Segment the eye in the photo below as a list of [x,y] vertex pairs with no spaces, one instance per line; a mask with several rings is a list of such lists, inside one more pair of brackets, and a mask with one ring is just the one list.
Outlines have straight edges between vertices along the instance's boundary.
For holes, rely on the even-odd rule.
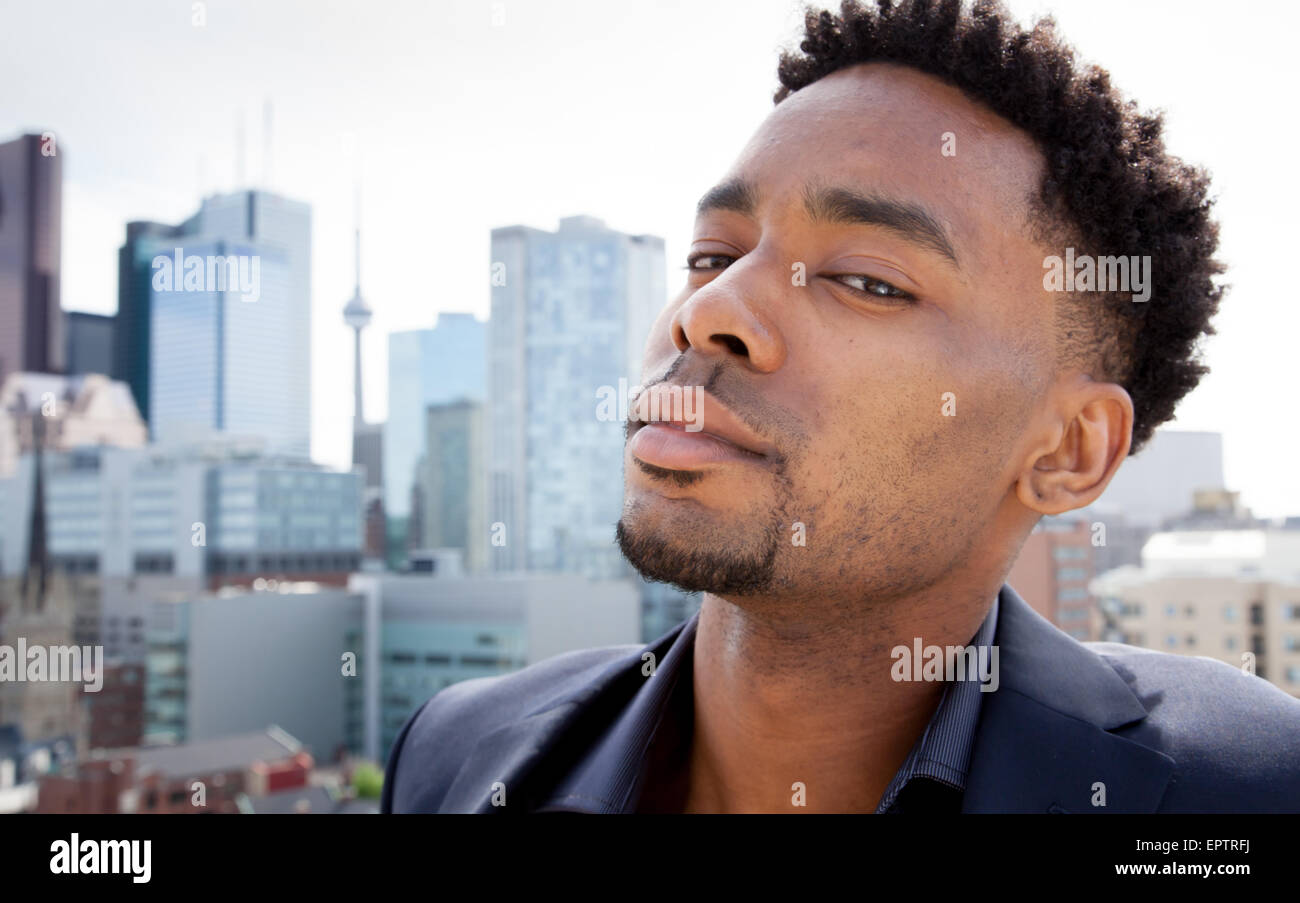
[[914,296],[885,281],[861,274],[833,274],[827,277],[838,282],[856,293],[870,296],[874,299],[894,300],[900,302],[912,302],[916,300]]
[[[719,269],[723,269],[737,258],[727,255],[705,252],[700,252],[689,255],[685,269],[689,271],[705,271]],[[719,266],[717,261],[726,261]]]

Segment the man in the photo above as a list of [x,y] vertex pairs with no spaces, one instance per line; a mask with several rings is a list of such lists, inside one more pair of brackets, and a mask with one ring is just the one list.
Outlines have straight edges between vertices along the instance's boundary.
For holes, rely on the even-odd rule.
[[[428,701],[404,727],[389,756],[382,808],[394,812],[1135,812],[1300,810],[1300,701],[1223,663],[1109,644],[1079,644],[1037,616],[1003,580],[1038,519],[1088,506],[1205,372],[1195,352],[1221,297],[1205,176],[1164,152],[1159,119],[1143,116],[1113,93],[1103,72],[1079,68],[1047,23],[1025,33],[996,4],[910,3],[867,10],[848,2],[839,15],[810,13],[801,55],[782,56],[776,107],[731,168],[699,204],[685,287],[653,326],[625,459],[625,507],[617,531],[622,552],[645,577],[703,593],[700,613],[652,645],[568,653],[510,675],[455,684]],[[694,431],[674,399],[702,386],[702,431]]]

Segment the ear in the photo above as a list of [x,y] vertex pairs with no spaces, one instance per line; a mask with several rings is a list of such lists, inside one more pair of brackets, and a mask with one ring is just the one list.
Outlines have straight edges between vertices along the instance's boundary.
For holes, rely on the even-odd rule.
[[1036,451],[1017,481],[1016,494],[1023,505],[1042,515],[1054,515],[1085,507],[1100,496],[1128,454],[1131,444],[1134,413],[1131,399],[1124,388],[1114,383],[1095,381],[1081,374],[1075,384],[1062,390],[1059,398],[1060,426],[1046,446]]

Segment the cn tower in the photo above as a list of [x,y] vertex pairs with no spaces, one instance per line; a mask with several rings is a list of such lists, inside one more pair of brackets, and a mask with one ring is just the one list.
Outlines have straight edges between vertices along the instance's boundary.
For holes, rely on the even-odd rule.
[[371,321],[372,311],[363,298],[360,285],[360,189],[358,181],[356,202],[355,251],[356,280],[352,297],[343,308],[343,321],[354,331],[354,409],[352,455],[353,466],[363,469],[364,551],[363,567],[381,567],[384,556],[386,530],[382,498],[382,424],[368,424],[364,418],[361,332]]
[[362,297],[360,285],[360,231],[358,214],[355,230],[355,266],[356,280],[353,297],[347,302],[343,312],[344,321],[354,332],[354,433],[365,425],[363,402],[362,360],[361,341],[362,330],[370,323],[373,312]]

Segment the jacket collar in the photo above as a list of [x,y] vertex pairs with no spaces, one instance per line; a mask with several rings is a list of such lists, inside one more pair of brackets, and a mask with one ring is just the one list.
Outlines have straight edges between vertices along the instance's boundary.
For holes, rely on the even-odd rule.
[[[1007,584],[999,594],[999,615],[995,643],[999,648],[999,688],[983,701],[963,802],[964,812],[1150,812],[1156,809],[1172,773],[1175,762],[1164,754],[1108,732],[1146,717],[1147,711],[1122,678],[1102,658],[1043,619]],[[593,679],[482,737],[444,796],[439,812],[525,812],[549,791],[545,778],[555,778],[562,738],[590,735],[587,726],[611,718],[640,683],[644,652],[653,652],[659,662],[684,630],[695,625],[698,613],[650,645],[621,654],[601,668]],[[506,806],[492,805],[495,782],[505,787]],[[1105,808],[1093,803],[1101,800],[1099,784],[1104,785]]]

